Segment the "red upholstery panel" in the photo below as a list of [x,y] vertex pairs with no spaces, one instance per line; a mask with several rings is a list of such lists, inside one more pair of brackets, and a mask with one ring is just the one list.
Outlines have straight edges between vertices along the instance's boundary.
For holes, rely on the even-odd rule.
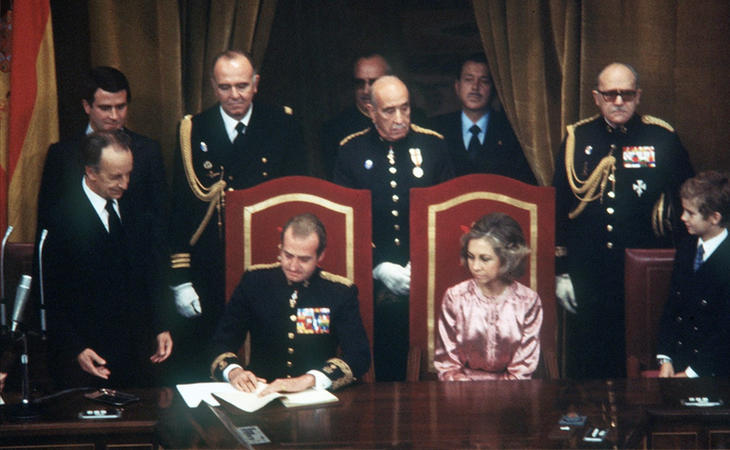
[[543,353],[550,361],[547,366],[557,368],[557,363],[554,359],[557,340],[554,285],[555,209],[554,191],[553,187],[536,187],[498,175],[477,174],[460,177],[432,187],[412,189],[410,197],[411,254],[412,274],[410,300],[410,334],[411,346],[418,346],[424,354],[426,371],[433,372],[436,323],[444,293],[447,288],[470,277],[468,269],[460,264],[460,238],[478,218],[490,212],[502,212],[508,214],[520,223],[532,252],[528,258],[526,273],[519,281],[537,291],[543,302],[544,320],[541,336]]
[[662,311],[669,293],[675,250],[671,249],[625,249],[625,309],[627,376],[632,377],[642,376],[642,371],[655,367],[656,345]]
[[323,223],[327,231],[328,243],[321,266],[326,271],[349,278],[358,286],[361,313],[365,328],[372,344],[372,287],[371,200],[369,191],[348,189],[320,179],[298,176],[293,176],[272,180],[248,189],[227,192],[225,197],[226,207],[226,297],[230,298],[246,267],[255,264],[276,262],[281,230],[286,221],[294,215],[306,212],[314,213]]

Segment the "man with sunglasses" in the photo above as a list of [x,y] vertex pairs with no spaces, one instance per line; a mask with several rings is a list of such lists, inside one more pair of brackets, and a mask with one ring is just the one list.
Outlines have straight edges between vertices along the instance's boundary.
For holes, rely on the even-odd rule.
[[568,312],[565,327],[567,344],[565,352],[567,377],[576,378],[601,378],[625,376],[624,284],[624,248],[655,248],[672,245],[672,233],[685,232],[677,219],[682,210],[676,198],[679,185],[694,174],[688,156],[672,126],[660,119],[635,113],[641,97],[638,73],[630,65],[612,62],[598,74],[596,88],[591,92],[600,114],[568,126],[557,162],[554,183],[556,190],[557,245],[556,254],[556,294],[561,304]]
[[[381,76],[392,74],[391,67],[384,57],[377,53],[366,53],[356,58],[353,70],[353,81],[355,104],[342,111],[323,125],[320,134],[322,161],[326,179],[332,180],[334,167],[341,141],[349,135],[368,128],[372,123],[368,110],[368,105],[370,101],[372,84]],[[413,114],[418,123],[425,123],[425,113],[418,109],[414,109]]]

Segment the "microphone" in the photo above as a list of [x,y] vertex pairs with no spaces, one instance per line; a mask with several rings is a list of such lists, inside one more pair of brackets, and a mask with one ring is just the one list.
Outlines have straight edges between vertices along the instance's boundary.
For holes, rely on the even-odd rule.
[[22,321],[23,312],[26,306],[29,295],[32,278],[31,276],[24,274],[22,276],[17,289],[14,304],[12,319],[11,333],[16,333],[18,326]]
[[6,231],[0,247],[0,326],[3,330],[7,331],[7,314],[6,307],[5,284],[5,275],[4,266],[5,250],[7,241],[13,230],[13,226],[9,225]]
[[43,250],[45,241],[48,234],[48,229],[43,229],[41,233],[38,248],[38,257],[39,279],[40,314],[40,325],[43,339],[45,339],[47,334],[46,309],[44,296],[43,259]]

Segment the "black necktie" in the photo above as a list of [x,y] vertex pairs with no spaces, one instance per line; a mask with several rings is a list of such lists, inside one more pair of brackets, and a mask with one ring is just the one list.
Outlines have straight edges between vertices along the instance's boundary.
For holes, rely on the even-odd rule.
[[703,263],[704,250],[703,245],[700,244],[697,249],[696,258],[695,256],[694,265],[694,271],[696,272]]
[[237,134],[233,142],[235,144],[239,143],[242,141],[246,126],[241,122],[238,122],[235,128],[237,132]]
[[113,206],[114,204],[113,200],[109,199],[106,204],[105,208],[108,213],[109,217],[108,221],[109,229],[109,234],[111,238],[115,239],[119,239],[122,234],[122,225],[119,217]]
[[477,125],[473,125],[469,130],[472,134],[467,150],[472,158],[478,151],[480,146],[480,142],[478,136],[481,130]]

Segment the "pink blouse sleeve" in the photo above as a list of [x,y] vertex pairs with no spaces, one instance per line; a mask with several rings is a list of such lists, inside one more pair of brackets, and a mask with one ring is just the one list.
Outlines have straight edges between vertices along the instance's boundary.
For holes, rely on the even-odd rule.
[[454,376],[462,372],[462,365],[456,353],[458,347],[459,323],[460,315],[458,311],[458,306],[451,294],[452,290],[448,289],[445,294],[442,302],[440,314],[438,320],[438,330],[436,338],[436,346],[434,360],[434,366],[438,373],[439,380],[445,381],[452,380]]
[[541,301],[537,293],[530,291],[532,295],[527,301],[523,326],[521,343],[508,366],[506,371],[503,375],[502,379],[530,379],[537,367],[539,361],[540,351],[540,338],[539,333],[541,328],[543,317],[543,311]]

